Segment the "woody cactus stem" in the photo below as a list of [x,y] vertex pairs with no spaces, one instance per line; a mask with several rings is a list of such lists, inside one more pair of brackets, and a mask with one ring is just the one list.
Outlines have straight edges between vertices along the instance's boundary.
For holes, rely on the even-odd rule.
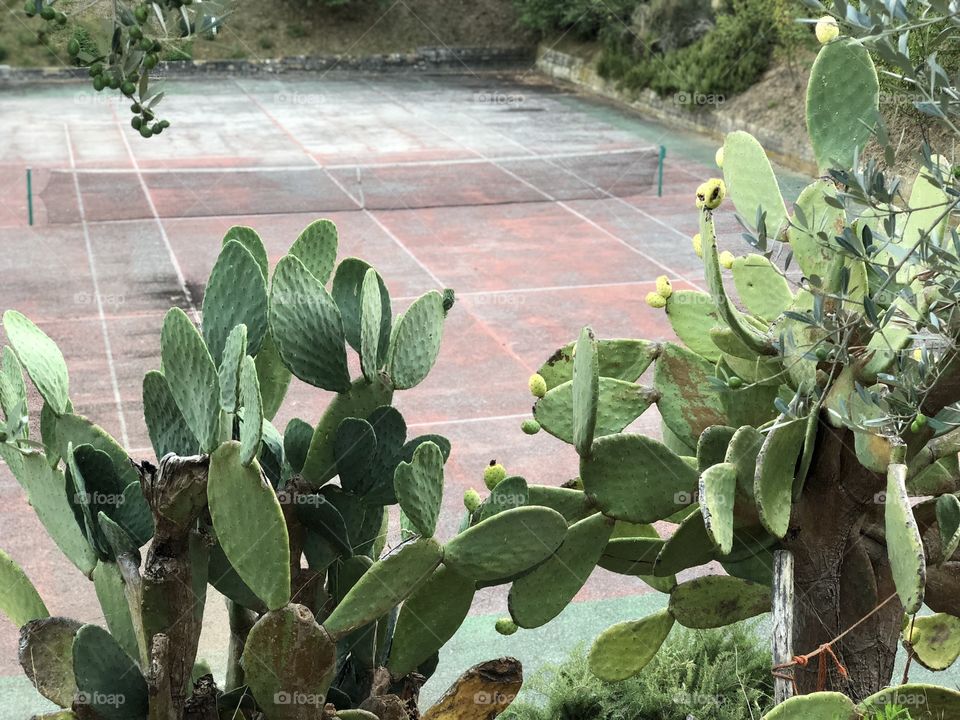
[[[182,717],[200,637],[204,597],[198,596],[194,588],[194,559],[190,553],[203,543],[195,528],[200,514],[206,507],[206,491],[209,460],[207,456],[179,457],[171,453],[164,457],[157,468],[145,462],[137,466],[145,496],[154,518],[156,530],[147,558],[143,575],[143,621],[151,654],[151,666],[165,667],[162,685],[151,687],[151,693],[169,692],[169,703],[156,697],[156,704],[165,705],[170,720]],[[176,648],[176,652],[164,659],[152,655],[165,646]],[[160,635],[165,636],[165,642],[158,642]],[[150,720],[161,720],[153,715]]]

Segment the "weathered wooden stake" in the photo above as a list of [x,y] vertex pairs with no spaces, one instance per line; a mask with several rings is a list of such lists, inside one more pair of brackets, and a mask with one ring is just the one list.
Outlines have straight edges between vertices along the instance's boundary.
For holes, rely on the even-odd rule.
[[[791,662],[793,655],[794,585],[794,561],[792,553],[787,550],[776,550],[774,554],[772,610],[773,620],[772,658],[774,666]],[[779,704],[793,696],[793,685],[789,679],[774,677],[774,704]]]

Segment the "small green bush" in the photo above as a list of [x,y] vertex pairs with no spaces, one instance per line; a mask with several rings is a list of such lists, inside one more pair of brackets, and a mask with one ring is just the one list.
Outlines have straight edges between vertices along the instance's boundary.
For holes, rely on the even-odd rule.
[[0,62],[2,62],[8,58],[9,52],[5,46],[0,45]]
[[608,27],[623,27],[628,24],[634,10],[642,0],[607,0],[601,3],[594,0],[515,0],[520,23],[535,30],[545,33],[556,31],[571,31],[576,36],[582,39],[596,39]]
[[584,648],[579,648],[560,666],[547,668],[534,677],[524,692],[540,698],[514,703],[501,717],[505,720],[677,720],[692,715],[699,720],[740,720],[761,715],[772,707],[772,686],[770,653],[763,649],[753,626],[741,624],[718,631],[689,631],[676,626],[667,642],[647,667],[638,676],[619,683],[604,683],[590,673]]

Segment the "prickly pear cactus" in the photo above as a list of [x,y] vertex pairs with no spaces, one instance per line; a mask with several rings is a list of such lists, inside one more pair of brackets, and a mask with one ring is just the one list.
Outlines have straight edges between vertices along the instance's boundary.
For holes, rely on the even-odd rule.
[[[64,710],[61,717],[126,720],[222,717],[275,720],[337,717],[414,717],[418,688],[435,669],[439,650],[463,622],[478,587],[509,581],[534,569],[550,576],[563,573],[549,562],[566,537],[568,521],[546,492],[540,502],[489,513],[452,539],[437,539],[449,442],[439,434],[410,437],[403,416],[391,403],[395,392],[414,387],[427,376],[437,359],[452,292],[429,291],[394,318],[387,286],[374,268],[356,257],[337,262],[338,230],[329,220],[308,225],[285,255],[271,266],[261,240],[251,228],[230,228],[209,278],[199,327],[180,309],[171,309],[162,323],[160,368],[145,375],[142,389],[145,421],[159,463],[134,462],[107,432],[72,409],[67,366],[54,341],[22,314],[9,310],[2,318],[7,341],[0,364],[0,455],[24,489],[40,521],[67,558],[93,582],[107,628],[52,616],[30,581],[9,557],[0,550],[0,610],[21,629],[21,663],[39,692]],[[216,682],[196,656],[208,584],[227,597],[230,637],[226,677]],[[334,394],[321,418],[292,420],[281,430],[272,424],[293,377]],[[609,524],[585,520],[573,530],[570,548],[599,552]],[[390,507],[398,506],[403,536],[399,543],[386,535]],[[43,407],[28,407],[27,378],[38,390]],[[31,435],[30,413],[39,417],[40,436]]]
[[[818,163],[827,175],[809,185],[789,210],[765,150],[748,132],[729,133],[721,150],[723,178],[705,181],[691,200],[701,219],[694,250],[703,259],[705,291],[676,289],[663,277],[645,299],[649,312],[665,312],[679,342],[603,338],[598,328],[584,328],[577,341],[555,351],[530,381],[535,426],[572,445],[580,457],[578,478],[563,488],[538,489],[536,502],[553,506],[571,523],[567,539],[550,560],[512,583],[510,617],[519,628],[535,627],[553,617],[579,590],[593,566],[636,577],[669,597],[666,609],[647,618],[626,619],[600,634],[590,653],[590,668],[602,679],[619,680],[642,671],[676,623],[693,628],[719,627],[770,611],[774,551],[791,551],[797,563],[794,650],[814,658],[790,669],[803,692],[830,686],[842,692],[813,695],[782,704],[768,718],[851,718],[878,705],[873,694],[891,679],[892,649],[873,673],[855,669],[860,643],[903,641],[920,663],[941,670],[960,656],[960,570],[959,431],[954,403],[960,400],[960,382],[945,379],[959,367],[955,304],[960,245],[947,224],[953,210],[948,163],[934,155],[914,184],[911,197],[890,196],[883,207],[864,202],[855,165],[877,119],[877,71],[861,42],[830,36],[813,67],[807,97],[807,122]],[[714,218],[730,200],[756,251],[743,257],[721,249]],[[926,687],[930,708],[960,718],[960,694]],[[627,429],[655,407],[663,427],[660,440]],[[825,646],[835,652],[839,669],[818,682],[815,662]],[[718,562],[723,569],[678,584],[675,574]],[[930,618],[913,617],[923,603],[942,612]],[[837,578],[833,591],[821,590],[826,576]],[[837,542],[846,551],[825,562]],[[471,517],[496,500],[496,489]]]

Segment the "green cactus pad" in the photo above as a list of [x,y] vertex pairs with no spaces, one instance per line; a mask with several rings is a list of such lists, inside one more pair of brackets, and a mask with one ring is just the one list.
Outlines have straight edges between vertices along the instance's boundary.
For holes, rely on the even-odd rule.
[[710,338],[709,330],[720,322],[712,297],[705,293],[692,290],[675,290],[666,301],[665,311],[675,334],[690,350],[713,362],[719,358],[720,351]]
[[664,422],[683,444],[694,449],[697,445],[700,434],[708,427],[714,425],[730,425],[721,397],[710,385],[709,378],[714,375],[714,366],[702,357],[678,345],[666,343],[655,365],[654,376],[654,386],[660,394],[657,405]]
[[527,505],[529,501],[529,491],[526,480],[519,476],[511,476],[505,478],[497,484],[479,509],[479,522],[506,510]]
[[735,519],[738,525],[752,525],[760,523],[755,501],[755,480],[757,459],[766,437],[751,425],[745,425],[738,429],[731,438],[723,461],[732,464],[736,467],[737,479],[737,499],[734,506]]
[[403,445],[401,455],[401,459],[410,463],[416,450],[422,443],[431,442],[438,446],[443,457],[444,463],[448,460],[452,449],[452,445],[448,439],[442,436],[434,434],[425,434],[412,439]]
[[264,410],[264,417],[270,420],[274,418],[285,397],[292,375],[283,363],[278,350],[269,330],[255,359]]
[[[76,633],[72,648],[73,666],[78,691],[86,696],[90,708],[101,720],[129,720],[133,718],[146,718],[148,710],[148,691],[146,681],[133,659],[127,655],[117,642],[106,630],[94,625],[84,625]],[[123,702],[116,702],[121,697]]]
[[243,416],[240,426],[240,460],[242,465],[248,466],[257,455],[260,449],[264,418],[259,386],[254,359],[246,354],[241,362],[240,373],[240,400],[243,410]]
[[701,473],[713,465],[724,462],[729,444],[735,432],[734,428],[720,425],[707,427],[698,439],[696,456],[698,469]]
[[19,566],[4,551],[0,550],[0,609],[16,627],[20,627],[32,620],[47,618],[49,614],[45,605],[33,585]]
[[528,497],[527,504],[547,507],[560,513],[568,523],[573,523],[586,517],[597,511],[592,502],[583,491],[570,488],[528,484]]
[[55,342],[48,337],[44,332],[24,315],[14,310],[8,310],[3,315],[3,326],[9,340],[21,364],[26,370],[40,394],[57,415],[67,412],[69,389],[68,371],[62,354]]
[[27,393],[22,367],[13,349],[4,345],[0,362],[0,408],[7,419],[11,418],[15,412],[26,411]]
[[772,587],[774,562],[772,549],[760,549],[757,555],[747,557],[743,559],[734,561],[720,560],[721,566],[728,575],[746,580],[768,587]]
[[960,465],[956,456],[952,456],[935,462],[907,480],[907,488],[910,495],[914,497],[936,496],[946,493],[954,493],[960,491]]
[[788,237],[796,262],[806,277],[819,277],[824,287],[833,287],[831,282],[843,262],[843,258],[833,238],[842,233],[846,220],[845,211],[829,203],[836,199],[836,190],[831,181],[817,180],[804,188],[796,202],[797,212],[788,231]]
[[926,564],[922,540],[905,487],[906,465],[892,464],[888,467],[884,517],[888,554],[895,586],[906,614],[916,613],[922,605],[926,580]]
[[744,223],[754,230],[759,209],[766,213],[765,225],[768,237],[776,237],[781,226],[785,223],[787,215],[786,207],[778,186],[777,180],[763,147],[751,134],[741,131],[735,131],[726,135],[723,147],[723,174],[727,189],[738,214]]
[[442,565],[404,602],[397,618],[387,668],[395,678],[402,677],[412,672],[437,651],[453,636],[466,617],[475,593],[475,583]]
[[[324,629],[318,625],[309,609],[303,605],[291,604],[266,614],[260,618],[249,632],[241,658],[245,681],[261,709],[269,720],[297,720],[310,716],[319,716],[326,694],[336,671],[336,646]],[[303,699],[314,704],[309,715],[305,715]]]
[[960,545],[960,501],[954,494],[943,494],[936,501],[936,513],[941,542],[942,554],[945,560],[950,558]]
[[443,471],[444,459],[440,448],[431,441],[418,446],[411,463],[401,462],[396,469],[394,479],[395,492],[402,510],[421,536],[431,538],[435,531],[442,501],[444,477]]
[[396,389],[408,389],[417,385],[425,378],[436,361],[439,352],[445,314],[442,295],[436,291],[430,291],[419,298],[405,311],[398,321],[391,340],[387,371]]
[[59,469],[51,467],[43,455],[34,453],[22,455],[8,445],[0,444],[0,454],[26,493],[27,498],[50,537],[69,560],[85,575],[89,576],[96,564],[97,558],[74,514],[68,493],[66,479]]
[[692,447],[678,437],[661,418],[660,429],[663,443],[670,449],[677,454],[684,457],[692,457],[693,464],[696,465],[696,450],[697,442],[694,442]]
[[324,622],[324,628],[336,639],[342,638],[351,632],[376,620],[408,597],[430,577],[443,558],[444,552],[440,545],[431,539],[420,539],[403,545],[375,563],[360,578]]
[[333,270],[338,250],[338,231],[336,225],[328,219],[321,219],[313,222],[302,231],[289,250],[289,255],[296,257],[313,276],[322,284],[326,284]]
[[774,537],[783,538],[788,530],[793,498],[793,493],[797,461],[802,451],[806,432],[805,418],[789,421],[782,417],[778,421],[779,425],[768,432],[757,460],[754,487],[754,494],[762,524]]
[[[659,344],[651,341],[628,339],[602,339],[597,341],[599,371],[600,377],[609,377],[634,383],[646,370],[659,352]],[[573,360],[575,343],[572,342],[554,352],[538,372],[544,379],[549,390],[573,379]]]
[[320,492],[334,507],[340,514],[349,532],[349,540],[354,554],[370,554],[373,547],[382,540],[381,532],[384,510],[382,506],[368,504],[363,498],[344,492],[338,488],[328,485],[323,488]]
[[613,521],[599,513],[571,525],[563,542],[554,554],[530,573],[514,581],[508,596],[509,612],[514,622],[521,628],[534,628],[543,625],[561,613],[583,586],[604,551],[613,529]]
[[884,689],[860,702],[856,709],[865,712],[874,712],[883,711],[885,705],[902,705],[908,707],[912,720],[943,720],[960,716],[960,692],[950,688],[934,685],[915,683],[911,683]]
[[567,525],[562,515],[545,507],[525,506],[504,511],[466,530],[449,541],[444,549],[444,564],[460,574],[480,582],[496,580],[512,576],[536,565],[550,556],[562,543],[567,531]]
[[[241,462],[241,445],[237,441],[224,443],[211,455],[208,477],[208,502],[213,524],[224,553],[245,583],[271,609],[277,609],[288,603],[290,596],[290,549],[282,509],[273,490],[263,477],[259,465],[255,460],[245,467]],[[256,529],[256,553],[250,551],[251,539],[249,532],[252,527]]]
[[736,289],[741,300],[749,311],[764,321],[771,322],[777,318],[789,307],[793,300],[793,294],[785,277],[766,257],[756,254],[749,254],[745,256],[735,258],[732,271]]
[[852,720],[857,717],[853,702],[846,696],[838,692],[821,692],[797,696],[788,699],[763,716],[762,720]]
[[209,277],[203,299],[202,331],[205,342],[215,363],[220,365],[227,339],[237,325],[246,324],[248,352],[254,356],[259,350],[267,329],[267,309],[268,303],[266,279],[261,268],[251,253],[239,242],[231,240],[224,245]]
[[722,359],[722,364],[728,371],[728,375],[735,375],[747,383],[755,383],[778,388],[784,380],[783,366],[778,358],[762,357],[756,357],[752,359],[745,359],[723,354]]
[[609,541],[597,563],[599,567],[618,574],[634,576],[651,576],[658,557],[665,543],[651,526],[642,526],[648,528],[652,531],[649,535],[643,536],[614,538]]
[[644,435],[609,435],[596,441],[590,456],[581,459],[580,473],[585,491],[605,514],[618,520],[640,523],[650,522],[668,517],[684,505],[690,504],[697,482],[697,472],[659,442]]
[[231,241],[235,241],[241,244],[255,259],[265,279],[269,277],[269,266],[268,256],[264,244],[256,231],[250,227],[244,226],[233,226],[226,232],[221,245],[225,245]]
[[370,423],[363,419],[355,418],[346,418],[339,425],[334,443],[334,455],[341,486],[344,490],[356,495],[364,495],[370,490],[373,479],[369,470],[370,463],[377,449],[377,435]]
[[336,304],[321,282],[294,256],[288,255],[281,259],[274,270],[270,299],[270,324],[271,334],[284,365],[301,380],[317,387],[336,392],[345,392],[351,389],[341,316]]
[[[371,267],[366,273],[362,284],[360,306],[361,306],[360,325],[361,366],[364,376],[371,381],[376,380],[379,370],[381,353],[379,348],[383,315],[383,306],[381,296],[379,275]],[[386,337],[389,343],[389,330]]]
[[[351,257],[343,260],[338,267],[333,281],[332,294],[340,310],[347,341],[353,349],[362,354],[363,296],[363,285],[368,273],[373,269],[367,262]],[[374,271],[379,292],[379,330],[377,342],[377,367],[381,368],[386,361],[391,340],[392,324],[392,310],[390,296],[383,279]],[[373,332],[375,326],[372,322],[368,332]]]
[[139,645],[124,586],[124,581],[115,562],[99,562],[93,573],[94,588],[108,629],[119,646],[131,659],[140,657]]
[[704,564],[714,559],[715,547],[706,531],[702,513],[695,509],[679,526],[671,537],[667,539],[656,560],[652,574],[658,577],[668,577],[686,569]]
[[171,392],[163,373],[156,370],[152,370],[143,376],[143,416],[150,434],[150,441],[158,460],[168,453],[175,453],[181,456],[195,455],[200,447]]
[[[909,207],[913,209],[905,215],[903,231],[898,243],[905,248],[914,247],[924,235],[928,235],[935,245],[942,246],[945,230],[948,224],[949,216],[943,211],[950,202],[950,197],[942,185],[933,180],[929,171],[925,168],[920,168],[912,187],[909,203]],[[940,156],[932,156],[932,162],[939,166],[945,177],[949,177],[950,162]]]
[[733,543],[734,513],[733,515],[737,478],[737,467],[729,463],[721,463],[708,468],[700,475],[699,486],[700,507],[704,518],[704,526],[709,537],[722,555],[731,553]]
[[842,39],[823,45],[813,65],[807,89],[806,104],[806,118],[809,135],[819,169],[824,172],[834,168],[845,170],[852,168],[855,151],[862,150],[870,138],[874,122],[879,112],[879,86],[877,73],[869,52],[857,40]]
[[226,339],[218,370],[221,404],[223,410],[230,413],[236,413],[239,406],[239,381],[241,360],[247,355],[247,329],[245,324],[239,324],[233,328]]
[[[638,384],[613,378],[601,377],[599,381],[599,389],[595,437],[599,437],[619,433],[644,413],[656,399],[656,393],[651,389]],[[573,430],[574,426],[573,403],[574,388],[572,380],[550,389],[534,406],[534,415],[540,426],[550,434],[565,442],[573,444]]]
[[207,574],[211,585],[219,592],[227,598],[243,607],[259,613],[264,613],[268,611],[266,606],[243,581],[231,565],[219,544],[216,544],[209,548]]
[[161,334],[161,355],[165,375],[178,379],[173,383],[168,383],[168,387],[184,419],[203,451],[209,453],[216,447],[220,429],[220,405],[219,378],[215,364],[199,332],[184,312],[178,308],[173,308],[166,314]]
[[718,575],[708,575],[682,583],[673,590],[670,596],[669,611],[678,622],[686,627],[696,629],[707,629],[720,627],[744,620],[770,611],[772,602],[769,588],[740,578]]
[[396,467],[403,460],[406,435],[406,424],[400,412],[391,406],[381,406],[374,410],[367,419],[376,430],[378,439],[376,452],[370,460],[371,488],[365,499],[370,504],[388,505],[397,503],[393,480]]
[[960,657],[960,618],[944,613],[938,613],[933,615],[911,618],[904,617],[903,641],[906,647],[911,649],[916,660],[929,670],[940,671],[947,669]]
[[599,397],[599,364],[596,340],[591,329],[584,327],[575,348],[574,369],[572,384],[572,396],[573,444],[581,458],[589,455],[597,424]]
[[591,647],[588,660],[591,672],[601,680],[612,682],[624,680],[638,674],[656,654],[667,637],[674,624],[674,618],[665,610],[639,620],[620,623],[612,626],[598,636]]
[[287,424],[283,438],[283,443],[285,455],[293,470],[298,473],[303,469],[313,434],[313,427],[305,421],[299,418],[293,418]]
[[73,668],[72,649],[74,638],[82,623],[63,617],[51,617],[21,623],[18,659],[22,668],[40,694],[60,707],[68,708],[72,705],[77,689]]

